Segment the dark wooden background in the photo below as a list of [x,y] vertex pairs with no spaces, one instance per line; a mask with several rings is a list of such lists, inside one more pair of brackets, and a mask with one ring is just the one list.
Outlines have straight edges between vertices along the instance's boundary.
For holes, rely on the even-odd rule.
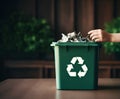
[[[46,18],[54,31],[55,39],[57,40],[61,37],[61,33],[66,33],[70,32],[75,31],[83,33],[84,36],[86,36],[88,31],[92,29],[97,29],[99,28],[104,29],[104,24],[109,21],[110,21],[114,18],[120,16],[120,0],[1,0],[0,3],[0,20],[4,20],[12,11],[14,11],[18,10],[23,11],[27,14],[29,14],[38,18]],[[114,59],[114,55],[110,56],[104,54],[104,49],[101,49],[101,60],[104,59],[104,60],[109,59]]]
[[[84,36],[86,36],[88,31],[92,29],[97,29],[99,28],[104,29],[104,25],[105,23],[110,21],[114,18],[120,16],[120,0],[0,0],[0,22],[4,22],[11,12],[16,11],[24,11],[26,14],[34,16],[38,18],[46,18],[53,30],[53,34],[54,34],[56,40],[60,39],[61,35],[61,33],[66,33],[70,32],[75,31],[83,33]],[[36,60],[32,65],[29,60],[29,62],[23,61],[23,65],[19,66],[21,62],[20,60],[16,65],[13,60],[14,65],[11,64],[13,63],[8,63],[8,65],[5,65],[6,61],[2,59],[0,59],[0,81],[4,79],[4,78],[15,77],[42,77],[42,72],[48,77],[55,74],[54,73],[53,70],[50,75],[49,69],[54,70],[54,66],[52,65],[51,67],[50,62],[45,66],[44,66],[43,71],[41,71],[41,66],[38,65],[44,65],[43,64],[44,63],[39,63],[40,61],[39,59],[38,64],[37,64]],[[104,61],[99,63],[99,69],[100,68],[99,72],[101,76],[99,77],[120,77],[119,69],[117,70],[116,68],[120,68],[119,67],[119,63],[113,62],[112,61],[116,60],[115,56],[114,54],[110,55],[105,54],[104,49],[102,46],[100,49],[100,61]],[[111,70],[113,71],[113,74],[111,74]],[[115,69],[110,69],[114,67]],[[116,76],[112,75],[114,74],[118,76]],[[45,62],[44,62],[45,65],[47,63]],[[113,65],[115,66],[110,66]]]

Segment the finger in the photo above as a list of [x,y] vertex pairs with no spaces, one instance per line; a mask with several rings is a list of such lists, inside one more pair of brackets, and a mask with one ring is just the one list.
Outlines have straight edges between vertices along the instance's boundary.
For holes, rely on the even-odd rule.
[[90,39],[91,38],[95,37],[99,37],[99,34],[96,32],[91,33],[93,34],[89,34]]
[[89,34],[96,33],[101,31],[101,29],[94,29],[96,30],[92,30],[87,33]]
[[103,42],[99,39],[96,39],[93,41],[98,42]]
[[92,34],[94,31],[95,30],[92,30],[88,32],[88,35]]
[[90,39],[94,41],[96,40],[94,39],[99,39],[99,37],[98,36],[94,36]]

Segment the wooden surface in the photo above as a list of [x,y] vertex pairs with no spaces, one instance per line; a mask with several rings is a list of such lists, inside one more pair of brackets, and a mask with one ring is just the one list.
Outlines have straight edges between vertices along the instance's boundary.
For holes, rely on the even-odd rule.
[[99,79],[99,86],[98,90],[56,90],[55,79],[8,79],[0,83],[0,99],[120,99],[120,79]]

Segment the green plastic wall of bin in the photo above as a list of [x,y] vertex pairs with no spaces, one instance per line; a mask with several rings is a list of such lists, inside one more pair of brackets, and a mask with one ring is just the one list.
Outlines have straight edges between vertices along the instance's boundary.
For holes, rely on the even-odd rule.
[[[78,89],[76,90],[83,89],[97,89],[98,85],[98,44],[93,42],[69,42],[61,43],[63,42],[56,43],[54,42],[50,45],[54,47],[55,64],[56,80],[56,88],[59,89],[63,90]],[[78,61],[76,57],[83,58],[82,59],[84,60],[83,63],[79,64],[79,60]],[[70,76],[67,70],[67,68],[71,74],[71,71],[74,75],[75,74],[76,71],[76,75],[75,75]],[[79,72],[83,73],[84,76],[78,76]],[[73,68],[69,67],[71,68],[68,69],[68,65],[72,65]],[[84,68],[81,67],[84,65],[86,65],[86,67]],[[86,69],[87,67],[87,71],[85,71]],[[75,59],[75,57],[76,58],[76,62]],[[85,72],[85,76],[84,74]]]

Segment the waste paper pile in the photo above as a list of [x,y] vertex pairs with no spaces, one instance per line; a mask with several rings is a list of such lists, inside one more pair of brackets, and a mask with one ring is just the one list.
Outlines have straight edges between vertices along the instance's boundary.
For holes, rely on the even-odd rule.
[[58,42],[93,42],[89,39],[89,35],[88,35],[85,37],[84,38],[80,32],[78,33],[72,32],[70,33],[69,33],[66,35],[62,33],[62,37],[59,41],[58,39]]

